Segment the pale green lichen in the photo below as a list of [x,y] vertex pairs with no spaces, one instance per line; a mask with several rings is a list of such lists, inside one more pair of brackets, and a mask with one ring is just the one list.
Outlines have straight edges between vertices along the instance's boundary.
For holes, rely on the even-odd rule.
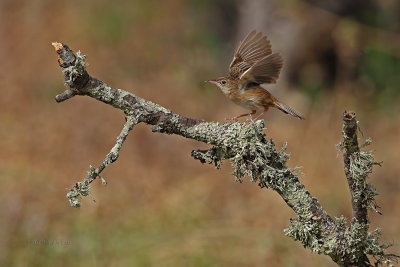
[[[353,262],[357,262],[365,255],[371,255],[375,260],[375,266],[385,263],[389,267],[393,262],[397,262],[397,256],[392,254],[386,254],[385,251],[390,245],[380,245],[380,238],[381,232],[379,228],[372,232],[367,232],[369,225],[367,224],[362,224],[355,222],[349,228],[345,228],[345,232],[343,236],[337,236],[333,231],[331,235],[324,238],[320,253],[328,255],[337,263],[340,265],[345,265],[345,263]],[[339,228],[345,227],[347,219],[342,216],[339,218],[335,218]]]
[[107,181],[100,175],[98,175],[99,179],[100,179],[103,186],[106,186],[107,185]]
[[64,75],[65,79],[65,85],[71,88],[74,84],[76,79],[81,76],[86,71],[85,68],[88,64],[86,62],[86,56],[82,54],[79,50],[76,54],[75,60],[74,64],[66,68],[63,68],[62,71]]
[[369,224],[360,223],[356,222],[352,222],[350,228],[347,229],[345,236],[347,245],[346,247],[346,251],[344,252],[347,258],[352,261],[356,261],[356,260],[361,258],[365,253],[366,251],[365,249],[368,245],[368,239],[366,239],[368,232]]
[[285,235],[291,237],[295,240],[301,241],[301,242],[305,248],[309,248],[312,252],[320,254],[322,251],[322,243],[318,238],[321,234],[321,230],[318,221],[314,220],[290,219],[290,226],[284,230]]
[[374,156],[373,155],[370,151],[366,151],[360,150],[362,151],[352,153],[350,156],[350,167],[349,171],[353,178],[357,178],[354,180],[361,183],[361,180],[365,180],[372,171],[373,166],[376,165],[380,165],[380,163],[373,160]]
[[248,126],[238,122],[227,125],[223,132],[215,132],[215,125],[209,124],[200,124],[188,129],[187,134],[197,140],[205,138],[209,138],[214,141],[214,147],[206,151],[194,150],[191,155],[203,162],[212,163],[218,167],[223,159],[230,159],[233,170],[233,175],[237,181],[241,181],[245,177],[249,177],[251,182],[255,182],[259,181],[263,186],[268,187],[279,192],[300,217],[305,218],[312,218],[312,212],[310,207],[313,200],[307,190],[299,183],[298,178],[286,164],[290,157],[286,152],[286,144],[278,151],[275,150],[275,145],[272,140],[268,140],[262,132],[265,126],[263,121],[258,121]]
[[[357,262],[365,255],[369,255],[373,257],[375,261],[374,265],[376,266],[384,264],[387,266],[393,266],[392,264],[397,262],[398,256],[393,254],[388,254],[384,251],[392,245],[380,244],[381,231],[379,228],[371,232],[367,232],[370,224],[361,224],[357,222],[353,222],[351,227],[347,228],[344,237],[344,242],[340,242],[335,238],[332,239],[324,244],[324,253],[331,256],[337,263],[353,262]],[[341,218],[340,221],[345,222]]]
[[339,217],[335,217],[335,220],[339,227],[342,228],[346,227],[347,222],[347,218],[342,215]]
[[73,188],[67,193],[67,197],[69,200],[71,206],[74,207],[80,207],[80,202],[79,197],[82,196],[88,196],[90,193],[90,185],[89,185],[84,182],[77,182]]
[[368,233],[367,238],[365,242],[366,246],[365,250],[368,255],[372,255],[376,261],[375,264],[378,265],[384,264],[387,266],[394,266],[393,264],[398,262],[398,260],[400,257],[394,254],[389,254],[385,253],[385,250],[392,246],[392,244],[379,244],[381,243],[380,239],[382,230],[378,228],[373,231]]
[[372,139],[370,137],[366,139],[362,145],[360,145],[360,149],[370,145],[372,143]]
[[91,181],[95,179],[98,174],[96,169],[92,166],[90,164],[88,174],[88,178],[81,182],[77,182],[70,190],[67,194],[67,199],[68,197],[71,206],[74,207],[80,207],[80,202],[79,197],[82,196],[86,196],[90,195],[90,185]]
[[198,160],[202,163],[214,164],[217,170],[221,167],[222,161],[225,157],[226,153],[227,152],[222,149],[217,147],[212,147],[211,149],[205,150],[193,150],[191,154],[191,156]]
[[[346,128],[350,126],[344,122],[342,130],[342,135],[343,137],[342,142],[336,145],[338,152],[341,153],[346,147],[346,149],[348,153],[352,153],[358,151],[359,149],[358,145],[354,142],[353,137],[354,136],[348,136],[346,132]],[[358,123],[360,122],[356,121],[356,126],[358,131],[360,129],[358,125],[360,124]]]
[[[346,148],[349,154],[359,150],[359,148],[353,141],[353,136],[348,136],[346,132],[346,128],[349,126],[345,123],[344,122],[342,129],[342,134],[343,138],[341,142],[338,144],[336,144],[336,146],[338,153],[340,153]],[[357,126],[357,130],[360,130],[358,121],[356,121]]]
[[328,236],[324,238],[323,243],[321,250],[321,254],[329,255],[332,259],[334,261],[338,263],[344,261],[343,257],[343,253],[340,250],[340,246],[337,244],[341,244],[340,243],[337,237],[334,233],[333,233]]
[[[373,167],[376,165],[381,166],[381,162],[374,161],[374,156],[372,151],[368,151],[360,150],[360,151],[352,153],[349,158],[350,158],[350,165],[349,172],[352,178],[354,185],[357,189],[353,191],[354,193],[354,201],[362,203],[362,207],[366,207],[379,213],[380,212],[376,209],[380,207],[376,203],[375,198],[378,194],[377,190],[373,185],[366,182],[368,175],[372,173]],[[363,145],[365,146],[371,143],[370,139]]]
[[187,129],[187,135],[198,140],[200,139],[214,140],[212,149],[205,151],[194,150],[191,155],[203,162],[212,163],[219,167],[222,160],[229,158],[233,169],[233,175],[237,181],[241,181],[245,176],[249,177],[251,182],[255,182],[259,181],[263,186],[268,187],[279,192],[300,217],[305,218],[312,218],[312,212],[310,209],[312,198],[305,188],[299,183],[298,178],[286,164],[290,157],[286,152],[286,143],[279,151],[275,150],[275,145],[272,140],[268,140],[262,132],[265,126],[263,121],[258,121],[249,125],[238,122],[226,125],[223,132],[216,131],[217,127],[211,123],[200,124]]

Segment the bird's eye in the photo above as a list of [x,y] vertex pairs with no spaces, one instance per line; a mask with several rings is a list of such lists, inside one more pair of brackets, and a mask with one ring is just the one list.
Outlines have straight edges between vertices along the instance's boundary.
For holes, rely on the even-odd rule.
[[224,81],[223,79],[221,82],[222,85],[225,85],[226,83],[225,79]]

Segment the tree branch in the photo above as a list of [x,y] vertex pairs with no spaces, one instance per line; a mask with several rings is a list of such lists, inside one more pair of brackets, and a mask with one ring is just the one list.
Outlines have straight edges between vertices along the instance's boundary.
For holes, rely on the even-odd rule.
[[81,182],[76,183],[70,190],[67,196],[72,207],[80,207],[80,202],[79,197],[89,195],[90,191],[90,185],[98,176],[101,180],[103,185],[106,185],[106,181],[100,174],[108,165],[114,162],[118,159],[120,150],[130,131],[137,124],[137,120],[132,116],[126,116],[126,122],[120,134],[117,138],[116,143],[107,155],[102,163],[98,168],[94,168],[90,165],[90,169],[88,172],[88,177]]
[[[221,124],[186,117],[175,113],[157,104],[120,89],[116,89],[87,74],[85,57],[79,52],[75,55],[65,44],[53,43],[59,57],[58,61],[64,75],[65,83],[68,87],[66,91],[56,96],[56,101],[60,102],[68,99],[76,95],[86,95],[124,111],[127,117],[127,121],[114,147],[106,157],[102,164],[96,169],[91,167],[87,177],[83,182],[79,182],[70,190],[68,198],[73,206],[79,206],[79,196],[87,196],[89,192],[89,186],[105,167],[117,159],[119,150],[128,133],[136,124],[141,122],[152,125],[152,131],[169,134],[175,134],[212,145],[208,150],[192,150],[192,156],[202,162],[212,163],[218,168],[223,160],[230,159],[234,171],[233,174],[237,180],[241,181],[243,177],[248,176],[252,182],[257,182],[261,188],[269,188],[277,192],[297,216],[286,230],[285,234],[299,241],[316,253],[329,255],[339,265],[348,266],[356,264],[369,264],[367,254],[376,257],[378,261],[394,258],[384,253],[387,246],[379,245],[379,231],[367,233],[368,227],[361,221],[361,231],[354,222],[350,227],[346,227],[346,221],[343,217],[334,219],[323,209],[317,199],[313,197],[299,180],[295,169],[290,169],[285,165],[289,157],[285,152],[285,147],[278,151],[275,147],[274,142],[263,134],[264,122],[258,121],[248,125],[238,122]],[[356,160],[352,160],[350,154],[350,172],[354,177],[365,169],[355,169]],[[353,142],[352,149],[359,146]],[[358,186],[354,191],[361,190]],[[364,219],[364,212],[360,216]],[[357,142],[357,137],[352,136]]]
[[368,207],[367,199],[364,192],[366,185],[366,175],[359,175],[359,173],[354,173],[354,168],[357,168],[356,164],[360,164],[359,160],[357,161],[360,155],[360,150],[358,144],[357,134],[358,124],[355,112],[351,111],[345,111],[343,114],[343,144],[345,151],[343,155],[344,160],[345,172],[346,177],[349,185],[351,195],[352,207],[352,223],[358,223],[366,225],[368,222],[367,205]]

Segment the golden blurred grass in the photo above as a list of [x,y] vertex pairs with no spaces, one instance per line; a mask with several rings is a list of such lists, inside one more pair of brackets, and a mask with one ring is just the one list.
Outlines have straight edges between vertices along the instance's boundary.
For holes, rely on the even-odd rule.
[[[101,23],[96,16],[104,13],[114,19],[112,12],[122,12],[128,5],[106,12],[108,6],[84,4],[78,7],[71,3],[42,1],[37,4],[23,2],[2,7],[1,46],[0,84],[3,92],[0,102],[0,213],[0,262],[2,266],[64,266],[68,265],[117,266],[334,266],[328,257],[311,254],[299,244],[284,236],[283,230],[294,215],[275,192],[261,189],[247,181],[241,184],[234,182],[228,161],[218,170],[195,161],[190,156],[190,150],[207,145],[179,137],[152,133],[149,126],[139,125],[131,132],[116,163],[104,171],[108,184],[105,188],[95,181],[92,190],[96,203],[89,197],[83,200],[81,209],[71,209],[65,197],[66,189],[84,177],[89,166],[99,164],[113,144],[124,122],[123,113],[86,97],[77,97],[57,105],[52,97],[64,89],[62,76],[56,62],[56,55],[50,45],[50,41],[62,41],[88,55],[89,73],[116,87],[125,89],[187,116],[217,121],[241,112],[241,108],[230,103],[216,89],[200,84],[218,68],[210,53],[196,45],[184,46],[169,37],[184,27],[181,20],[173,17],[180,14],[184,1],[171,1],[155,10],[145,6],[147,17],[138,15],[131,21],[114,22],[130,24],[115,36],[104,35],[104,29],[90,30]],[[305,175],[301,180],[332,216],[351,215],[349,196],[341,159],[334,146],[341,139],[341,113],[346,109],[356,109],[365,137],[371,136],[377,160],[384,160],[383,168],[376,168],[370,179],[381,194],[377,199],[382,208],[383,216],[371,214],[371,229],[382,227],[384,240],[398,242],[400,235],[398,161],[400,123],[397,117],[399,104],[392,115],[376,111],[345,88],[324,94],[312,103],[294,90],[276,93],[289,104],[304,112],[308,120],[299,121],[274,110],[265,115],[268,136],[280,146],[287,142],[291,155],[290,166],[303,166]],[[174,33],[164,31],[157,21],[161,19],[166,27],[175,29]],[[397,245],[391,251],[400,253]],[[56,17],[54,11],[63,9]]]

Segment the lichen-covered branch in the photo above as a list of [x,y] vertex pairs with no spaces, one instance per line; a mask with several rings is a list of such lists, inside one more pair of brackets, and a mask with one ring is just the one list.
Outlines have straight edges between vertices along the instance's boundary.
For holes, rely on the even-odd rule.
[[342,144],[344,151],[343,155],[344,161],[344,167],[346,176],[349,186],[351,194],[352,200],[352,208],[353,214],[352,216],[353,220],[363,224],[368,224],[367,207],[366,199],[363,197],[365,185],[366,184],[364,175],[360,175],[360,173],[354,173],[355,168],[357,168],[356,163],[359,167],[361,163],[360,158],[360,150],[358,144],[357,133],[358,127],[358,123],[356,119],[355,112],[351,111],[345,111],[343,114],[343,140]]
[[[89,192],[89,185],[100,173],[106,166],[116,160],[120,149],[129,131],[138,123],[144,123],[152,125],[152,131],[169,134],[174,134],[206,143],[213,147],[206,150],[192,150],[192,156],[204,163],[212,163],[218,168],[223,160],[229,160],[232,165],[234,177],[240,181],[245,177],[250,177],[251,182],[257,182],[261,188],[269,188],[277,192],[291,209],[295,212],[297,218],[291,219],[289,227],[285,230],[285,234],[301,242],[306,247],[316,253],[328,255],[339,265],[348,266],[356,264],[370,264],[367,255],[375,257],[379,263],[392,259],[392,255],[385,254],[385,246],[379,244],[379,231],[368,233],[368,228],[363,221],[352,222],[350,227],[346,227],[346,221],[343,217],[333,219],[323,208],[317,199],[313,197],[300,181],[297,175],[297,169],[291,169],[285,164],[290,157],[285,152],[285,147],[279,150],[275,148],[274,142],[263,134],[264,122],[259,120],[248,125],[238,122],[221,124],[186,117],[173,112],[157,104],[120,89],[116,89],[87,74],[85,57],[79,52],[75,55],[66,45],[59,43],[52,43],[59,55],[58,60],[68,89],[55,97],[57,102],[62,102],[76,95],[86,95],[124,111],[127,121],[114,147],[100,166],[96,169],[91,167],[88,177],[82,182],[77,183],[69,193],[69,197],[72,206],[79,206],[79,196],[87,196]],[[370,170],[362,164],[357,168],[359,162],[364,159],[353,137],[352,148],[361,156],[350,161],[350,172],[354,177],[358,175],[367,175]],[[367,203],[371,203],[371,194],[361,195],[361,199],[369,199]],[[362,186],[356,189],[364,190]],[[347,145],[347,141],[342,144]]]
[[80,203],[79,196],[88,196],[90,192],[90,185],[98,176],[101,180],[103,185],[106,185],[106,180],[100,175],[103,170],[110,164],[114,162],[118,159],[120,150],[130,131],[137,123],[136,118],[128,115],[126,118],[126,122],[120,134],[117,138],[116,143],[107,155],[101,165],[97,168],[90,166],[90,170],[88,172],[88,176],[81,182],[77,182],[70,190],[67,194],[71,206],[76,207],[80,207]]
[[[343,138],[342,142],[338,145],[339,151],[343,151],[344,168],[350,191],[352,208],[352,218],[348,232],[346,237],[352,249],[352,254],[357,255],[357,266],[370,266],[370,262],[367,255],[384,255],[383,251],[387,246],[378,246],[376,241],[379,238],[380,230],[378,229],[371,233],[368,232],[369,226],[368,209],[378,212],[375,197],[378,193],[373,185],[366,181],[374,165],[381,165],[381,163],[375,161],[371,151],[367,151],[360,149],[372,143],[368,138],[363,145],[359,146],[357,134],[359,128],[357,119],[354,111],[345,111],[343,114],[343,128],[342,132]],[[377,262],[381,262],[386,257],[381,257]]]
[[[357,137],[358,123],[356,119],[355,112],[351,111],[345,111],[343,114],[343,131],[342,129],[343,139],[342,143],[344,150],[343,156],[344,160],[344,166],[345,174],[350,188],[352,207],[352,215],[351,228],[353,229],[354,235],[363,239],[367,238],[369,225],[368,224],[368,217],[366,201],[364,196],[367,192],[366,188],[366,177],[369,173],[364,174],[364,170],[358,173],[354,173],[355,166],[358,162],[358,166],[365,163],[360,161],[360,151]],[[366,244],[360,243],[357,247],[357,252],[362,259],[363,263],[367,264],[370,262],[364,253]]]

